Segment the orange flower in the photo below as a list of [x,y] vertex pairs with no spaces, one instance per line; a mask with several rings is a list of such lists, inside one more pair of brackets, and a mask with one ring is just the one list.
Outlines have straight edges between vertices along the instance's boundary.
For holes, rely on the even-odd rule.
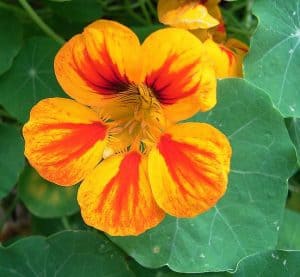
[[205,0],[201,1],[197,0],[171,0],[169,1],[159,0],[158,5],[158,15],[160,22],[171,26],[183,28],[189,30],[203,42],[207,53],[215,69],[217,78],[234,77],[242,77],[243,75],[242,65],[244,57],[248,51],[248,46],[245,44],[235,39],[231,39],[226,42],[227,37],[225,25],[219,5],[218,7],[219,0]]
[[192,217],[207,210],[217,202],[226,190],[231,152],[231,147],[226,137],[219,131],[208,124],[194,123],[174,124],[179,121],[190,117],[199,111],[207,111],[216,104],[216,81],[213,70],[204,57],[202,42],[185,30],[169,28],[158,31],[150,35],[141,46],[137,37],[126,27],[113,21],[99,20],[86,27],[83,33],[74,37],[62,47],[55,59],[55,72],[59,82],[68,95],[74,99],[53,98],[42,100],[32,109],[29,122],[25,124],[23,131],[25,142],[25,154],[31,164],[44,178],[60,185],[67,186],[83,181],[78,192],[78,199],[84,221],[89,225],[113,235],[137,235],[157,225],[164,217],[165,213],[180,217]]

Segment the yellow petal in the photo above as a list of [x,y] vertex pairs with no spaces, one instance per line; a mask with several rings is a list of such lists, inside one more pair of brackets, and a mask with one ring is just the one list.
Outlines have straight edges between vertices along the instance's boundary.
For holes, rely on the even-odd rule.
[[86,224],[115,236],[120,236],[137,235],[157,225],[164,217],[164,213],[157,205],[153,197],[146,173],[146,161],[138,152],[130,152],[126,154],[110,157],[99,164],[92,174],[87,177],[81,185],[78,194],[78,201],[81,208],[82,216]]
[[73,185],[85,178],[95,167],[101,159],[104,147],[106,143],[107,128],[97,115],[97,114],[90,109],[70,99],[56,98],[49,98],[41,101],[32,108],[29,121],[24,125],[23,132],[25,143],[25,155],[28,159],[31,165],[38,171],[41,176],[50,181],[60,185]]
[[239,72],[237,64],[236,56],[234,52],[224,45],[215,43],[212,39],[207,39],[204,43],[207,55],[209,56],[212,62],[213,63],[217,78],[236,77],[240,77]]
[[146,74],[146,85],[151,89],[161,105],[167,118],[171,121],[179,121],[190,117],[199,111],[206,111],[212,108],[216,102],[216,80],[213,69],[207,59],[202,43],[196,37],[186,30],[171,28],[167,28],[155,32],[148,37],[144,42],[142,47],[144,58],[144,66]]
[[205,4],[200,1],[193,1],[171,0],[158,0],[158,15],[159,21],[167,25],[187,29],[199,29],[197,28],[205,29],[210,28],[215,26],[219,23],[217,19],[210,15]]
[[162,135],[156,147],[151,150],[148,161],[149,174],[149,178],[154,197],[160,207],[167,213],[177,217],[193,217],[213,207],[226,191],[228,176],[231,154],[231,147],[226,137],[219,131],[210,125],[202,123],[185,123],[173,126]]

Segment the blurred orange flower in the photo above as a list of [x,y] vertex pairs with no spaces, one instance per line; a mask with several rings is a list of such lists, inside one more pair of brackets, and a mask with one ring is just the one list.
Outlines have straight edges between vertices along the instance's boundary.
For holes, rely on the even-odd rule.
[[113,235],[137,235],[157,225],[164,217],[165,213],[180,217],[193,217],[213,207],[226,190],[231,154],[231,147],[226,137],[219,131],[210,125],[202,123],[175,123],[193,116],[197,112],[210,110],[216,104],[216,82],[214,71],[205,57],[203,44],[193,34],[181,29],[169,28],[160,30],[150,35],[141,46],[135,34],[126,27],[113,21],[99,20],[86,27],[83,33],[75,36],[62,47],[55,58],[55,71],[57,79],[67,94],[74,99],[54,98],[42,100],[32,109],[29,120],[23,128],[25,143],[25,154],[31,164],[45,179],[64,186],[69,186],[82,181],[78,194],[78,199],[84,221],[89,225]]
[[234,77],[243,77],[243,72],[242,65],[244,57],[248,51],[248,46],[237,39],[231,39],[227,40],[226,28],[221,11],[218,5],[219,0],[206,0],[202,1],[196,0],[173,0],[169,1],[159,0],[158,5],[158,15],[160,22],[171,26],[183,28],[189,30],[203,42],[207,53],[215,69],[217,78]]

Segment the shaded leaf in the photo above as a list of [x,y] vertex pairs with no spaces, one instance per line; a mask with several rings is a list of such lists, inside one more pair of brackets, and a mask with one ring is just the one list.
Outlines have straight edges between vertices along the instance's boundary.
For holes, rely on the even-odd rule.
[[33,105],[43,98],[59,96],[65,96],[58,84],[56,80],[53,68],[53,63],[54,57],[59,48],[58,44],[47,38],[40,37],[30,39],[17,56],[11,70],[0,77],[0,102],[9,113],[17,118],[21,122],[25,122],[29,116],[29,112]]
[[300,90],[299,92],[300,82],[299,74],[300,68],[300,0],[267,0],[265,1],[255,1],[253,11],[259,20],[258,28],[252,39],[250,52],[245,62],[245,78],[268,93],[272,99],[275,106],[286,116],[300,116],[300,105],[298,100],[300,97]]
[[65,231],[54,235],[48,238],[35,236],[26,238],[19,241],[6,248],[0,247],[0,276],[22,276],[26,277],[39,276],[54,276],[58,277],[73,276],[87,276],[91,277],[96,276],[118,276],[123,277],[132,275],[125,262],[122,253],[103,236],[95,233],[79,231]]
[[53,9],[54,13],[55,13],[60,16],[66,18],[70,21],[77,22],[90,22],[101,18],[103,14],[102,9],[102,7],[98,1],[92,0],[83,0],[61,1],[55,1],[51,0],[53,1],[48,1],[49,6]]
[[23,152],[24,147],[20,132],[16,128],[12,126],[0,125],[0,199],[4,197],[9,193],[12,188],[16,184],[20,174],[23,169],[25,164]]
[[210,112],[196,115],[192,121],[208,122],[221,130],[230,138],[233,150],[233,154],[229,184],[227,192],[218,205],[206,213],[192,219],[179,219],[168,217],[157,227],[137,237],[109,237],[141,264],[148,267],[159,267],[167,264],[173,271],[190,272],[223,271],[234,270],[238,261],[242,258],[254,253],[275,247],[277,243],[279,224],[284,207],[287,191],[287,179],[292,173],[296,165],[295,152],[280,114],[273,108],[269,99],[263,92],[242,80],[227,79],[219,82],[218,103]]
[[18,187],[18,191],[21,199],[32,214],[44,218],[48,218],[59,217],[73,214],[79,210],[79,207],[77,203],[77,194],[78,186],[64,187],[51,183],[40,177],[38,173],[32,168],[28,166],[25,170],[21,176],[20,181]]
[[11,67],[14,58],[18,53],[22,45],[22,26],[19,21],[12,13],[5,11],[0,11],[0,75],[6,71]]

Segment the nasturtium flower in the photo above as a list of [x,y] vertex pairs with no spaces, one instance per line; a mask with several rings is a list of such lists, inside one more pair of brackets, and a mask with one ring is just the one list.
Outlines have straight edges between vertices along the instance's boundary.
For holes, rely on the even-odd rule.
[[113,235],[137,235],[159,224],[167,213],[177,217],[193,217],[211,208],[222,196],[226,190],[231,154],[231,148],[226,136],[212,126],[204,123],[176,123],[189,118],[199,111],[207,111],[216,104],[216,79],[212,68],[205,55],[203,44],[193,35],[184,29],[166,28],[153,33],[141,44],[136,36],[130,29],[116,22],[105,20],[99,20],[86,27],[82,34],[76,35],[60,49],[55,59],[55,74],[61,86],[72,99],[52,98],[42,100],[32,108],[29,121],[24,125],[25,154],[32,166],[46,179],[59,185],[70,186],[82,181],[78,193],[78,200],[84,221],[89,225]]
[[215,69],[217,78],[236,77],[242,77],[243,73],[242,66],[244,57],[248,51],[248,46],[237,39],[231,39],[227,40],[227,36],[226,29],[222,14],[219,5],[218,7],[219,0],[195,1],[197,0],[176,0],[168,1],[160,0],[158,3],[158,14],[160,22],[171,26],[183,28],[189,30],[204,43],[204,47],[206,48],[206,52],[212,62]]

